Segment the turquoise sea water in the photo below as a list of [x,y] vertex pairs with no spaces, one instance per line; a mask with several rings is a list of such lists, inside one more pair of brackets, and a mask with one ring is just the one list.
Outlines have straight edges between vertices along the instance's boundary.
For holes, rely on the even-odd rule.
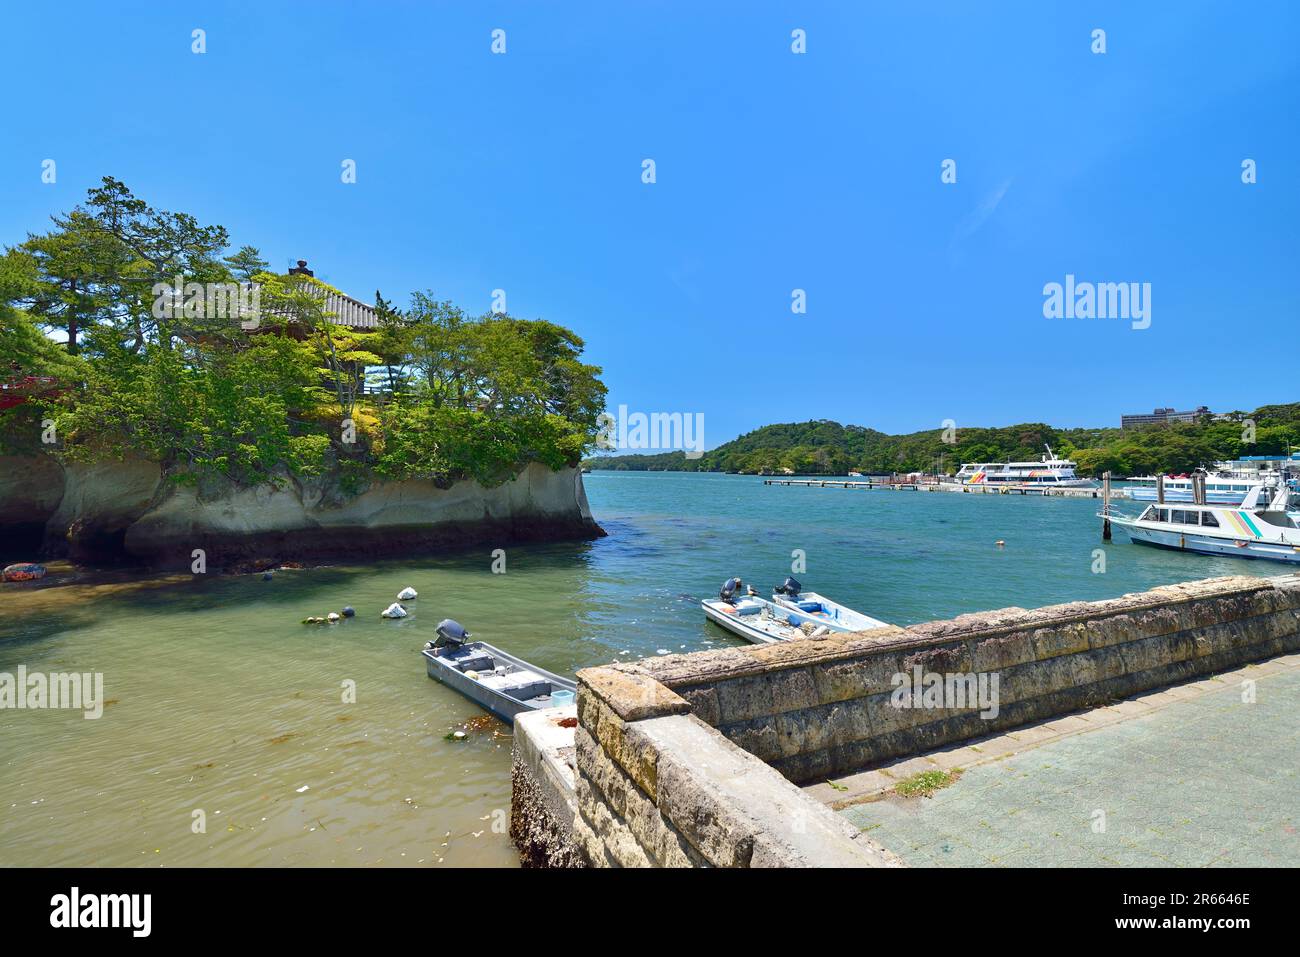
[[[0,591],[0,671],[102,671],[109,705],[97,721],[71,711],[0,711],[0,865],[511,865],[516,861],[503,826],[509,806],[509,729],[481,719],[460,744],[444,738],[482,712],[425,676],[419,649],[441,617],[456,617],[475,634],[554,671],[735,643],[701,616],[696,602],[735,574],[765,590],[790,573],[795,549],[805,553],[804,585],[886,621],[907,624],[976,610],[1110,597],[1171,582],[1228,574],[1282,574],[1282,567],[1139,548],[1118,540],[1105,548],[1105,573],[1095,573],[1101,531],[1096,500],[764,486],[758,477],[599,472],[584,477],[593,512],[610,536],[595,542],[507,548],[505,574],[492,574],[491,548],[439,559],[281,571],[268,583],[256,575],[36,589],[5,586]],[[408,620],[384,622],[377,615],[408,584],[421,593]],[[300,619],[347,605],[357,608],[357,618],[332,627],[303,626]],[[343,702],[344,682],[356,682],[356,703]]]

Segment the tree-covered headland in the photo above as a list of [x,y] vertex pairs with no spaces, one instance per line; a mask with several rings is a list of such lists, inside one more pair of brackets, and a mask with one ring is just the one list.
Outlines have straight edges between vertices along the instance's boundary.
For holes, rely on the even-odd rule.
[[345,326],[326,308],[329,286],[309,274],[275,274],[252,245],[233,249],[226,227],[202,224],[192,215],[154,209],[118,181],[106,177],[74,211],[53,218],[53,228],[5,249],[0,257],[0,455],[49,452],[72,459],[93,460],[137,454],[159,462],[179,482],[219,475],[243,485],[332,472],[353,488],[369,476],[430,478],[442,485],[463,477],[497,485],[533,461],[555,468],[575,465],[596,437],[606,392],[597,367],[582,362],[583,339],[561,325],[500,314],[468,315],[453,303],[419,291],[400,309],[376,292],[376,327]]
[[701,471],[843,475],[851,471],[880,474],[917,472],[954,474],[962,462],[1036,461],[1049,445],[1058,455],[1075,460],[1081,476],[1099,476],[1108,469],[1116,476],[1185,472],[1244,455],[1284,455],[1300,446],[1300,403],[1265,406],[1251,413],[1233,412],[1222,420],[1147,426],[1139,428],[1057,429],[1039,422],[994,428],[937,429],[892,436],[867,428],[825,420],[772,425],[747,433],[691,461],[681,451],[651,455],[597,456],[583,463],[597,469]]

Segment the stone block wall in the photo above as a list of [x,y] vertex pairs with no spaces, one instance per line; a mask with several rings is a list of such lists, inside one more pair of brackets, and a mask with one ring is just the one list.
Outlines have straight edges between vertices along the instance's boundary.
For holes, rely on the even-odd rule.
[[763,763],[734,745],[716,730],[690,713],[688,703],[655,680],[610,667],[579,671],[577,750],[577,814],[571,831],[578,852],[593,866],[654,867],[886,866],[897,863],[893,857]]
[[[1300,574],[1268,579],[1233,577],[1177,584],[1105,601],[1071,603],[1032,610],[1010,608],[901,628],[665,657],[579,672],[575,841],[589,862],[602,865],[750,866],[834,863],[889,864],[889,853],[843,830],[835,819],[792,786],[1123,698],[1127,695],[1300,649]],[[909,687],[918,667],[922,674],[997,675],[997,713],[972,701],[947,707],[899,708],[896,692]]]

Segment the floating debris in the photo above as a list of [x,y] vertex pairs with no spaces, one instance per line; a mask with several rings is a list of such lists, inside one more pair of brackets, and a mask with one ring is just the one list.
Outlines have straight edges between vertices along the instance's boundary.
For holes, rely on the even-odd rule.
[[296,790],[296,793],[303,793],[309,790],[309,785],[304,785]]
[[460,726],[469,733],[478,733],[491,732],[495,734],[499,732],[504,728],[504,724],[496,716],[489,714],[484,714],[469,719]]
[[494,715],[488,714],[482,714],[469,719],[459,725],[457,729],[450,732],[444,736],[444,740],[456,742],[467,741],[471,735],[487,735],[494,739],[510,736],[510,731],[507,725]]
[[7,582],[15,582],[37,580],[44,578],[47,573],[45,566],[37,563],[17,563],[5,567],[0,575],[0,580]]

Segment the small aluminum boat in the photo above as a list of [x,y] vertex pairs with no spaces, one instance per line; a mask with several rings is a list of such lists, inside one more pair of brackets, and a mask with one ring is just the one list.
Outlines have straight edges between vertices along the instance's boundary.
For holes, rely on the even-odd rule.
[[[742,582],[734,577],[723,586],[719,598],[702,600],[701,605],[706,617],[720,626],[752,643],[763,644],[814,637],[836,631],[849,630],[823,622],[796,609],[785,608],[753,594],[741,595]],[[810,624],[808,631],[800,626]]]
[[510,724],[520,712],[563,706],[574,703],[576,683],[530,664],[482,641],[469,641],[470,635],[457,623],[448,619],[438,624],[438,639],[426,643],[422,653],[426,660],[426,670],[430,677],[458,691]]
[[832,601],[817,593],[803,591],[800,583],[792,577],[787,577],[784,583],[775,589],[772,600],[777,605],[804,613],[834,628],[852,631],[863,631],[889,626],[886,622],[879,620]]

